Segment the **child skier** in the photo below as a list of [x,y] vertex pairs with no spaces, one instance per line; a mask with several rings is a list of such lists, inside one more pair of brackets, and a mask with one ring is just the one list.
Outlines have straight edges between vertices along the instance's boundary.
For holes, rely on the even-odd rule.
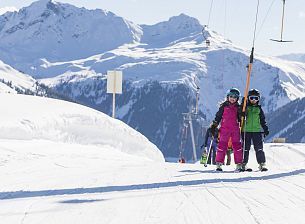
[[[200,162],[202,164],[211,164],[211,160],[214,166],[216,163],[216,152],[218,140],[218,128],[216,128],[212,136],[211,129],[211,128],[209,127],[206,132],[204,144],[200,147],[203,149],[203,153],[201,157]],[[209,153],[209,158],[207,158],[207,156]]]
[[260,97],[260,92],[256,89],[251,89],[248,93],[247,104],[245,116],[245,123],[243,128],[242,126],[242,138],[244,142],[244,151],[243,166],[243,170],[252,171],[252,168],[247,168],[247,164],[249,159],[249,152],[251,145],[251,141],[253,142],[255,153],[256,151],[256,159],[259,165],[259,169],[262,171],[267,171],[265,163],[266,161],[265,154],[263,150],[263,144],[261,127],[265,138],[269,133],[268,127],[265,120],[265,116],[263,111],[259,103]]
[[216,156],[216,161],[217,171],[222,171],[222,166],[224,163],[225,156],[228,148],[228,144],[230,137],[232,140],[232,146],[234,155],[234,159],[236,166],[236,171],[242,171],[242,163],[243,157],[240,138],[240,130],[239,126],[240,118],[240,109],[238,101],[240,94],[239,90],[236,88],[231,88],[227,93],[226,97],[226,101],[221,104],[219,109],[211,126],[212,134],[220,123],[219,133],[220,131],[220,137],[217,151]]

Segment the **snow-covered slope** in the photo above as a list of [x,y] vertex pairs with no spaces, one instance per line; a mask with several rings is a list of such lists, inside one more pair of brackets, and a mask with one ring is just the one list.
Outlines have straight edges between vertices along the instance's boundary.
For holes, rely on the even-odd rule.
[[142,158],[124,154],[105,145],[102,147],[69,143],[59,143],[42,140],[8,140],[0,139],[0,205],[1,223],[9,224],[22,223],[39,223],[50,224],[67,223],[82,224],[86,223],[95,224],[105,223],[120,224],[141,224],[145,223],[162,224],[209,224],[216,223],[239,224],[271,224],[304,223],[305,201],[305,157],[304,144],[266,144],[265,148],[269,172],[258,172],[254,154],[250,154],[250,163],[255,172],[233,173],[234,166],[227,166],[222,174],[215,172],[213,166],[205,168],[199,164],[162,163],[144,160]]
[[69,101],[73,101],[69,97],[54,91],[50,88],[40,83],[29,75],[25,74],[14,69],[10,66],[6,64],[4,64],[0,59],[0,93],[22,94],[29,95],[34,95],[47,97],[66,100]]
[[305,54],[303,53],[304,54],[298,53],[300,54],[292,54],[282,55],[278,56],[278,57],[286,60],[300,62],[305,63]]
[[38,82],[30,76],[19,72],[8,65],[3,63],[4,62],[0,61],[0,92],[12,93],[16,93],[19,91],[23,92],[30,91],[35,91],[37,86],[36,82]]
[[33,139],[80,144],[88,145],[93,145],[102,147],[106,146],[112,149],[144,157],[149,160],[160,161],[164,161],[162,154],[155,145],[151,144],[145,137],[128,126],[119,120],[115,120],[102,113],[80,105],[58,100],[38,97],[10,94],[0,94],[0,99],[2,106],[0,113],[1,120],[0,125],[1,132],[0,139],[12,139],[33,140]]
[[286,138],[286,142],[305,142],[305,98],[298,99],[293,101],[277,110],[269,114],[268,115],[269,124],[271,132],[271,134],[269,137],[270,140],[275,137],[279,137]]
[[7,6],[9,7],[4,7],[0,8],[0,15],[4,14],[8,12],[11,12],[18,11],[18,9],[14,7],[11,7]]

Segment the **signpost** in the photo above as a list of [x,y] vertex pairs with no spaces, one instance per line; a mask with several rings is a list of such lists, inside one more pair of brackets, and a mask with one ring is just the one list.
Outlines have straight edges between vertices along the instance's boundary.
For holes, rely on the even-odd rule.
[[107,93],[112,93],[113,95],[113,104],[112,108],[113,112],[112,113],[112,117],[115,118],[115,94],[122,94],[122,71],[107,71]]

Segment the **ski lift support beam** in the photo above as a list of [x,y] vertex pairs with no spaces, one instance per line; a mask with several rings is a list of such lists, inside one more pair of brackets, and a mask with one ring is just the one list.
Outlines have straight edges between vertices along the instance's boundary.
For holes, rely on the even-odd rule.
[[280,40],[274,39],[269,39],[272,41],[276,42],[280,42],[284,43],[287,42],[285,43],[290,42],[294,42],[290,40],[283,40],[283,34],[284,24],[285,8],[285,4],[286,0],[283,0],[283,7],[282,11],[281,26],[281,31]]

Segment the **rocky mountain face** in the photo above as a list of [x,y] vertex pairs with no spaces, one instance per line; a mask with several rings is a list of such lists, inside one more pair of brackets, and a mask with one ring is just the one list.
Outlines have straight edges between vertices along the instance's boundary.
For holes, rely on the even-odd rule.
[[271,136],[267,139],[271,140],[276,137],[286,138],[286,141],[294,143],[305,142],[305,98],[301,98],[303,99],[298,99],[291,102],[273,112],[268,114],[269,126],[270,126]]

